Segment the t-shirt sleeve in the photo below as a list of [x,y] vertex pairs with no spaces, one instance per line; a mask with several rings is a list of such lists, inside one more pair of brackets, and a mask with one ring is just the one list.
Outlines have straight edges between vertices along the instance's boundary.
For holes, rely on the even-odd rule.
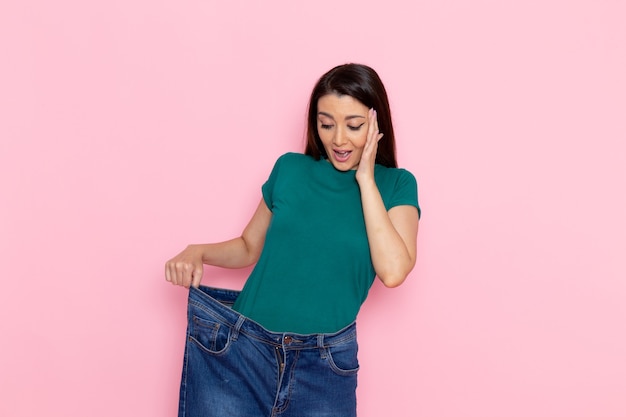
[[274,192],[280,169],[281,166],[284,160],[287,156],[287,153],[278,158],[278,160],[276,161],[267,181],[262,185],[262,192],[263,198],[268,208],[273,211]]
[[393,207],[401,205],[410,205],[416,207],[418,211],[418,215],[421,219],[421,209],[418,202],[418,192],[417,181],[411,172],[403,169],[399,169],[397,178],[393,193],[390,200],[386,204],[388,210]]

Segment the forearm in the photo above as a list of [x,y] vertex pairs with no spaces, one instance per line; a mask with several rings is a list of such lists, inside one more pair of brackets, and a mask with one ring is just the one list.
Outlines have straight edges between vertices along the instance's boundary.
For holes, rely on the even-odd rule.
[[227,241],[217,243],[189,245],[201,254],[203,264],[233,269],[246,267],[255,263],[258,259],[259,254],[247,245],[245,241],[241,236]]
[[251,265],[257,261],[264,245],[265,236],[272,214],[262,199],[255,213],[240,237],[219,243],[191,245],[166,263],[165,279],[173,284],[187,287],[200,285],[203,273],[203,264],[212,265],[227,268],[241,268]]
[[[375,271],[385,286],[394,287],[401,284],[415,265],[415,250],[412,244],[408,245],[394,225],[386,209],[375,181],[371,179],[359,183],[364,217],[372,261]],[[407,234],[416,235],[416,230]],[[416,237],[412,236],[413,242]]]

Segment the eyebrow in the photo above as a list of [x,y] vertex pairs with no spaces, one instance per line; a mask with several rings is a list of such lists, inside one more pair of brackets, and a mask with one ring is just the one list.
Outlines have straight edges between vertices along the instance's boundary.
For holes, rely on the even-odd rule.
[[[357,115],[348,115],[350,116],[346,116],[345,120],[348,120],[357,118],[361,118],[365,119],[365,116]],[[318,112],[318,116],[321,115],[325,116],[334,120],[335,120],[334,118],[331,114],[324,112],[320,112],[322,111]]]

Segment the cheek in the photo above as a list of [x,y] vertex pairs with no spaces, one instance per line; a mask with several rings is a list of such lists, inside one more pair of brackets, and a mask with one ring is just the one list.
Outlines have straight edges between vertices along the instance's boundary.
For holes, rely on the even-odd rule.
[[332,132],[326,129],[319,128],[317,129],[318,135],[323,143],[327,143],[331,141],[332,139]]
[[359,132],[355,133],[351,140],[354,146],[358,148],[362,148],[365,146],[367,139],[367,133],[366,131],[364,132]]

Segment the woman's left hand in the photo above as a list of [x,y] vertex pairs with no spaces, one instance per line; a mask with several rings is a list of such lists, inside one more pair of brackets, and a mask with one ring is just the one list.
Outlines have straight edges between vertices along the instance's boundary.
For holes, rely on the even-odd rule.
[[383,136],[379,131],[376,111],[374,109],[370,109],[368,115],[368,128],[366,141],[356,174],[356,178],[359,182],[363,180],[374,178],[374,168],[377,154],[378,142]]

